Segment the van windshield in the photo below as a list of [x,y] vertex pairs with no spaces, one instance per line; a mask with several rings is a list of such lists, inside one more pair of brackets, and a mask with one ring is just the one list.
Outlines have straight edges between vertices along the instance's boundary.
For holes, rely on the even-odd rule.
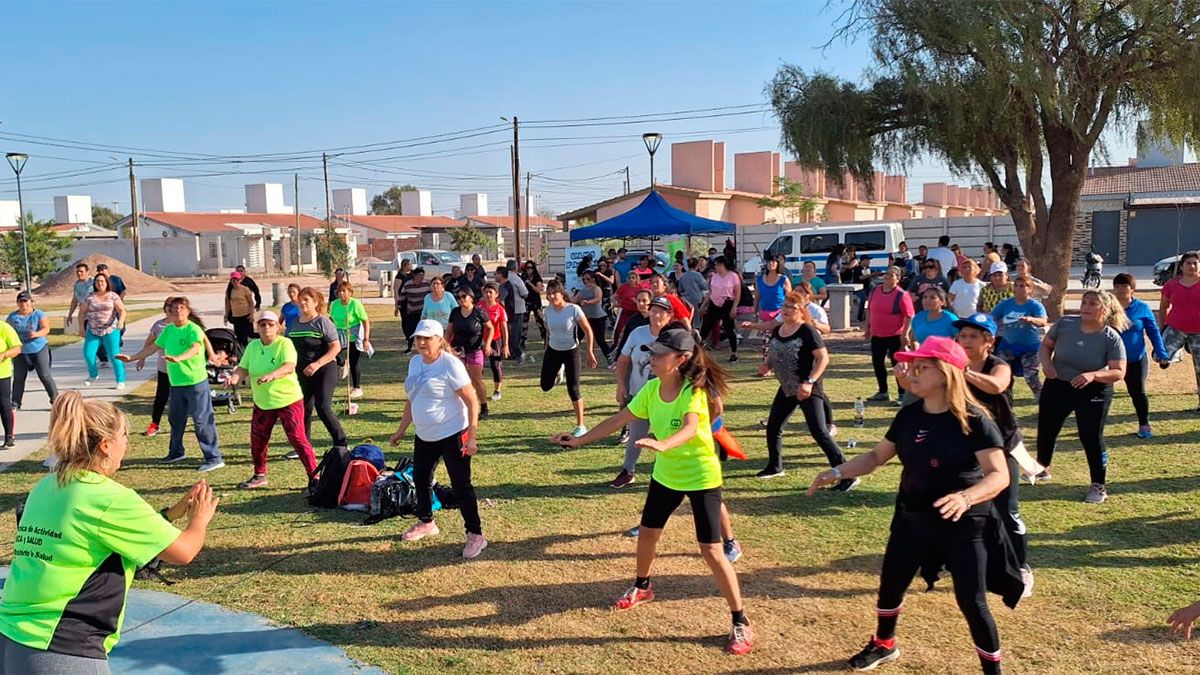
[[848,245],[853,245],[858,252],[873,251],[881,251],[885,249],[886,237],[885,231],[881,230],[876,231],[854,232],[845,233],[845,243]]
[[766,257],[772,258],[780,256],[788,256],[792,254],[792,236],[788,235],[779,237],[766,249]]

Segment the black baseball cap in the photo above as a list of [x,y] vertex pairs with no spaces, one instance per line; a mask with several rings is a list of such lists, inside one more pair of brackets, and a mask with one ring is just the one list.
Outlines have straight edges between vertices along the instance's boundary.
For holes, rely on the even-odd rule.
[[669,351],[680,352],[693,352],[696,343],[690,331],[680,328],[661,331],[655,342],[642,346],[641,350],[657,354],[661,354]]
[[26,301],[31,301],[32,299],[31,294],[26,291],[22,291],[17,294],[16,299],[17,302]]
[[659,296],[652,299],[650,306],[651,308],[656,307],[673,313],[674,308],[669,299],[664,296]]

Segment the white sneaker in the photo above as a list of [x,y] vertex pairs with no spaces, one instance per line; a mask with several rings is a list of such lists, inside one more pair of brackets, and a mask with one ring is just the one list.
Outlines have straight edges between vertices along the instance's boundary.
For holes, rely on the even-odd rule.
[[587,427],[583,425],[578,425],[571,434],[576,438],[583,437],[588,431]]
[[362,398],[364,395],[362,388],[353,388],[350,393],[350,398],[355,399]]
[[492,402],[493,401],[499,401],[502,399],[502,395],[500,391],[495,391],[491,397]]
[[118,391],[124,391],[126,388],[126,384],[123,382],[121,382],[116,384],[115,389]]
[[556,377],[555,384],[560,385],[565,383],[565,372],[564,368],[560,368]]
[[85,379],[84,382],[84,386],[91,386],[93,382],[93,380],[89,379]]

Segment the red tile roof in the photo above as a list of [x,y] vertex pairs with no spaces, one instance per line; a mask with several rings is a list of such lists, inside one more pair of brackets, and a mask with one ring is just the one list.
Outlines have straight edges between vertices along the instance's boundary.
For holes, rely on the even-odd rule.
[[1096,174],[1086,178],[1082,190],[1081,195],[1116,195],[1123,196],[1133,193],[1200,191],[1200,163],[1187,164],[1150,168],[1132,168],[1117,172],[1098,170]]
[[[296,226],[296,216],[289,214],[241,213],[205,213],[147,212],[142,214],[144,218],[195,234],[227,231],[239,225],[265,225],[272,227],[292,228]],[[324,221],[313,217],[301,214],[299,218],[300,229],[309,230],[324,228]]]
[[[472,221],[494,227],[502,227],[508,229],[513,229],[512,216],[471,216],[467,218]],[[561,222],[553,219],[546,218],[539,216],[529,216],[528,221],[524,215],[521,218],[521,226],[525,227],[527,222],[530,227],[541,227],[557,229],[561,227]]]
[[461,223],[453,219],[442,216],[368,215],[367,215],[365,216],[339,216],[338,219],[350,222],[368,228],[391,233],[417,233],[422,227],[452,227]]

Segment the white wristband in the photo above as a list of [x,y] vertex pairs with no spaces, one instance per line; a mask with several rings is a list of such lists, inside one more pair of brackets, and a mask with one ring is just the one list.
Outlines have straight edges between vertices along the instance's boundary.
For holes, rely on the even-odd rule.
[[839,467],[832,467],[831,471],[836,481],[842,481],[842,473]]

